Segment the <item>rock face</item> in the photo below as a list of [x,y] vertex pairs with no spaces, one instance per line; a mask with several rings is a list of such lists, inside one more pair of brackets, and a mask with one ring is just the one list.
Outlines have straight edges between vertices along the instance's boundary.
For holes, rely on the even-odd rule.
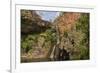
[[[63,13],[61,13],[61,15],[54,21],[54,26],[56,26],[57,36],[59,37],[57,39],[58,39],[58,43],[60,43],[61,46],[62,48],[64,46],[64,42],[68,42],[67,40],[70,40],[66,36],[68,36],[68,32],[72,32],[72,30],[75,28],[76,25],[75,25],[78,19],[80,18],[81,15],[81,13],[77,13],[77,12],[63,12]],[[65,35],[67,35],[65,36]],[[66,34],[65,34],[66,33]]]
[[65,50],[69,52],[70,52],[70,59],[79,59],[83,58],[85,59],[89,59],[89,50],[88,52],[89,47],[90,46],[84,45],[90,41],[88,41],[89,37],[89,34],[88,36],[89,32],[89,15],[88,13],[84,13],[70,12],[65,12],[63,13],[55,20],[53,24],[56,28],[57,35],[58,37],[57,36],[57,41],[59,45],[60,48],[63,48],[63,46]]
[[74,26],[76,21],[79,19],[80,15],[80,13],[70,12],[65,12],[63,13],[55,20],[56,24],[58,27],[60,34],[64,34],[64,32],[70,31]]
[[49,28],[49,24],[52,24],[50,22],[42,20],[40,16],[34,11],[30,10],[21,10],[21,33],[24,34],[28,34],[32,33],[37,32],[37,33],[45,31],[45,29]]

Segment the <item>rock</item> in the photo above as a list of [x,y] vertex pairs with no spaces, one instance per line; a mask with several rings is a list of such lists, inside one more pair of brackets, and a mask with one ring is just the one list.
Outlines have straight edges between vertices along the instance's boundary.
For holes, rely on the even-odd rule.
[[35,32],[39,33],[44,31],[48,28],[49,28],[51,23],[47,21],[42,20],[41,18],[35,11],[31,10],[21,10],[21,33],[24,34],[37,33]]
[[[63,13],[55,20],[54,24],[58,26],[58,27],[60,34],[62,34],[63,36],[64,32],[69,31],[73,28],[75,23],[80,17],[80,13],[75,12],[77,13],[73,12],[65,12]],[[56,23],[57,24],[55,24],[55,23]]]

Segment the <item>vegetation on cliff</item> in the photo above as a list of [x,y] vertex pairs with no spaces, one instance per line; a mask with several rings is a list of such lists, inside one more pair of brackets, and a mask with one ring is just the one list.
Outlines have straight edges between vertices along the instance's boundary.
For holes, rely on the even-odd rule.
[[[57,16],[53,22],[44,20],[42,18],[39,14],[36,13],[36,11],[30,10],[21,10],[21,61],[23,62],[46,61],[51,60],[49,59],[54,57],[53,52],[56,45],[59,44],[59,48],[64,48],[65,50],[69,52],[70,61],[71,60],[85,60],[89,59],[89,13],[70,12],[59,12],[59,16]],[[56,54],[56,51],[55,52]]]

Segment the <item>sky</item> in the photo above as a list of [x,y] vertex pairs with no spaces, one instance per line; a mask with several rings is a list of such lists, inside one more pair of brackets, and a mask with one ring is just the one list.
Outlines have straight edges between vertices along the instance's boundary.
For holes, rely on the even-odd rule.
[[54,20],[58,15],[59,17],[60,12],[52,11],[36,11],[38,15],[39,14],[43,20],[50,21],[54,21]]

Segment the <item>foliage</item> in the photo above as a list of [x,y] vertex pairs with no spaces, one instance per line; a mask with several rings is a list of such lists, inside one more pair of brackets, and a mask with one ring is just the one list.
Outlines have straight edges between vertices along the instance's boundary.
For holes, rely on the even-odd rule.
[[26,40],[21,41],[21,47],[23,51],[24,49],[24,52],[28,53],[29,50],[33,48],[31,47],[36,44],[34,43],[37,43],[37,37],[39,36],[35,35],[29,35],[24,39]]
[[[80,35],[83,36],[81,34],[84,34],[83,39],[81,39],[79,44],[77,46],[79,47],[80,53],[80,59],[89,59],[89,13],[85,13],[81,14],[81,16],[79,20],[76,24],[76,31],[79,32],[81,31],[81,33]],[[79,38],[80,38],[80,37],[79,36]]]
[[[62,15],[61,15],[57,18],[55,22],[53,22],[51,23],[49,28],[47,28],[49,24],[45,21],[44,22],[40,17],[36,18],[32,18],[35,16],[32,17],[31,11],[24,13],[22,13],[21,24],[21,32],[25,32],[23,33],[21,33],[21,54],[25,53],[27,54],[31,52],[32,54],[35,50],[35,52],[40,52],[37,54],[41,54],[41,50],[42,51],[44,51],[44,48],[46,52],[51,52],[48,50],[52,49],[52,46],[56,45],[58,36],[59,36],[60,41],[60,45],[63,46],[64,44],[65,49],[69,51],[70,53],[70,59],[73,60],[82,60],[89,59],[89,13],[80,13],[80,18],[76,20],[76,16],[79,16],[77,12],[76,14],[74,13],[62,13]],[[65,14],[67,16],[67,20],[69,17],[69,20],[68,21],[64,21],[66,20]],[[56,28],[52,28],[56,26],[57,26],[58,28],[58,29]],[[57,33],[57,29],[59,33],[58,35]],[[37,14],[34,11],[35,15]],[[28,16],[26,17],[25,17],[26,15]],[[42,20],[43,21],[43,25],[42,22]],[[44,52],[42,53],[43,55],[44,53]],[[26,14],[28,13],[28,15]],[[70,23],[71,21],[71,25]],[[44,24],[45,22],[45,26]],[[31,32],[33,33],[30,33]],[[28,34],[25,34],[26,33]]]

